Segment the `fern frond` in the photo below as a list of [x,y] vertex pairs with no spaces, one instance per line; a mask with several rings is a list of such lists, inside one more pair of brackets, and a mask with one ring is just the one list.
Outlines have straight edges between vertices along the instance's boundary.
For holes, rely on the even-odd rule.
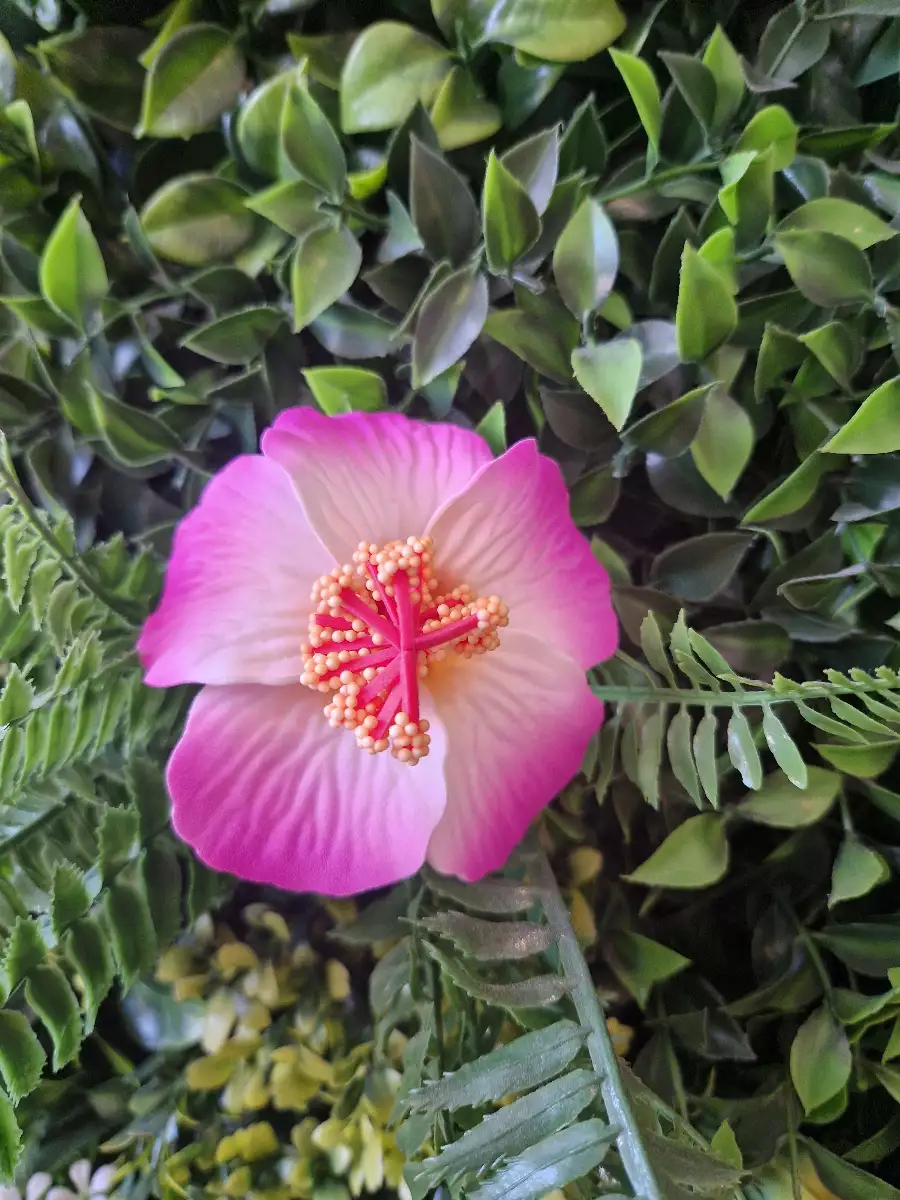
[[746,788],[757,790],[763,785],[765,755],[798,789],[807,787],[809,765],[795,735],[804,724],[817,756],[836,768],[855,774],[878,774],[900,749],[900,672],[882,666],[872,673],[854,669],[847,674],[826,670],[824,680],[798,683],[777,674],[771,683],[738,675],[706,638],[686,625],[683,613],[665,634],[660,617],[650,612],[640,628],[644,664],[621,654],[602,670],[602,680],[591,684],[595,695],[614,709],[615,746],[611,746],[607,725],[600,767],[609,776],[617,753],[624,774],[655,808],[660,802],[661,772],[667,769],[698,808],[719,805],[720,778],[733,768]]
[[[417,1015],[421,1029],[409,1040],[396,1116],[403,1118],[396,1139],[409,1160],[405,1176],[414,1200],[444,1186],[455,1200],[534,1200],[579,1180],[592,1194],[662,1200],[690,1183],[691,1195],[717,1200],[734,1198],[741,1174],[714,1156],[704,1140],[675,1115],[660,1112],[657,1101],[618,1062],[595,988],[548,861],[535,843],[528,843],[502,877],[470,886],[426,872],[425,887],[407,908],[413,932],[379,963],[372,977],[372,998],[382,1040],[392,1027]],[[375,937],[380,931],[377,906],[341,936],[360,942],[364,925]],[[521,1033],[499,1039],[500,1029],[511,1020]]]

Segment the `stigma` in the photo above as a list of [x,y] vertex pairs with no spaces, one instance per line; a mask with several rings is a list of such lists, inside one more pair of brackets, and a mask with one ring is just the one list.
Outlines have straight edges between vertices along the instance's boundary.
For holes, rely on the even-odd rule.
[[332,727],[353,732],[361,749],[373,754],[389,750],[398,761],[414,766],[427,755],[430,743],[428,722],[420,717],[419,684],[437,664],[450,658],[473,659],[499,647],[499,631],[508,625],[508,608],[497,596],[479,597],[465,583],[445,591],[439,587],[434,569],[432,539],[415,536],[381,545],[361,541],[351,563],[318,578],[312,590],[308,640],[302,649],[305,669],[300,681],[327,697],[324,713]]

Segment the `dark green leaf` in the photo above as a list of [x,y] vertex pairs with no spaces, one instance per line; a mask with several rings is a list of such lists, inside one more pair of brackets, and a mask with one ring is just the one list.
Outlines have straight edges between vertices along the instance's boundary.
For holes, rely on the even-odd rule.
[[554,936],[548,926],[530,922],[516,921],[493,922],[450,910],[422,919],[420,924],[430,932],[449,939],[469,959],[488,962],[529,957],[544,951],[554,942]]
[[235,185],[214,176],[197,173],[179,176],[158,190],[144,206],[140,218],[143,231],[153,251],[163,257],[188,266],[201,266],[213,262],[229,260],[251,240],[258,228],[258,217],[244,206],[244,195]]
[[0,1089],[0,1185],[7,1184],[12,1184],[15,1170],[21,1151],[21,1133],[14,1114],[13,1107],[5,1093]]
[[651,585],[687,601],[702,602],[711,599],[726,587],[751,547],[753,538],[739,532],[705,534],[671,546],[654,560],[651,570]]
[[473,1200],[540,1200],[548,1194],[548,1189],[559,1189],[587,1175],[599,1166],[616,1136],[615,1130],[597,1118],[590,1118],[548,1137],[506,1163],[487,1181],[469,1193]]
[[225,315],[205,325],[200,326],[181,341],[183,346],[217,362],[234,365],[246,364],[260,355],[268,341],[284,321],[284,314],[276,308],[256,306]]
[[900,926],[873,923],[865,923],[832,925],[816,935],[816,939],[851,969],[866,975],[885,976],[891,969],[900,967]]
[[46,1055],[28,1021],[21,1012],[0,1011],[0,1071],[7,1091],[14,1104],[32,1092],[40,1082],[46,1059]]
[[410,202],[412,219],[428,253],[434,261],[448,260],[454,266],[460,265],[471,252],[476,242],[480,225],[478,211],[470,189],[461,175],[435,151],[413,136],[411,140],[410,169]]
[[305,86],[295,80],[289,84],[285,93],[280,125],[282,176],[297,176],[319,189],[337,203],[343,198],[347,182],[347,166],[344,152],[330,123]]
[[808,230],[794,230],[776,235],[775,244],[797,288],[807,299],[823,307],[864,302],[871,299],[873,290],[872,273],[864,253],[846,239],[827,233]]
[[34,968],[26,981],[25,995],[28,1002],[50,1033],[53,1045],[53,1068],[56,1072],[76,1057],[83,1037],[82,1024],[77,1000],[67,979],[59,967],[53,964],[43,964]]
[[436,379],[462,358],[485,326],[489,302],[487,282],[482,274],[464,268],[447,276],[428,297],[422,307],[416,325],[413,346],[413,386],[421,387]]

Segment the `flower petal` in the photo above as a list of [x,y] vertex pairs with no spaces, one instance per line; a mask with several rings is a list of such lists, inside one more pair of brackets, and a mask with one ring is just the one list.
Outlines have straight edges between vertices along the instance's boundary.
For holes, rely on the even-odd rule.
[[450,584],[467,583],[481,595],[499,595],[510,610],[510,628],[545,639],[586,669],[612,656],[618,644],[618,624],[610,602],[609,580],[604,568],[596,561],[584,536],[577,529],[570,518],[568,493],[557,464],[539,453],[534,439],[518,442],[509,451],[483,468],[464,492],[448,502],[425,531],[434,537],[434,558],[439,579]]
[[335,565],[311,529],[288,476],[278,465],[260,456],[243,456],[232,461],[207,485],[196,508],[178,526],[160,605],[145,625],[137,648],[147,669],[146,682],[152,686],[170,686],[183,683],[274,683],[297,679],[303,672],[301,647],[306,637],[306,614],[313,581]]
[[[37,1172],[28,1179],[26,1186],[25,1196],[26,1200],[41,1200],[45,1195],[52,1184],[52,1176],[46,1172]],[[5,1189],[0,1189],[0,1200],[4,1200],[4,1193]],[[16,1193],[16,1200],[18,1200],[18,1193]]]
[[588,742],[603,720],[603,707],[589,689],[581,666],[531,635],[504,630],[499,648],[474,660],[443,663],[428,676],[427,685],[445,730],[449,749],[446,761],[447,807],[429,842],[427,860],[436,870],[472,881],[502,867],[533,819],[578,771]]
[[106,1197],[110,1189],[115,1183],[118,1171],[114,1163],[109,1163],[98,1168],[91,1177],[89,1191],[89,1197]]
[[87,1193],[91,1176],[91,1162],[87,1159],[80,1159],[71,1165],[68,1173],[71,1181],[80,1193]]
[[397,762],[387,753],[370,756],[358,747],[352,733],[331,728],[323,715],[323,696],[301,685],[265,686],[205,687],[193,704],[184,733],[169,762],[167,777],[176,831],[208,865],[249,880],[292,890],[345,895],[386,885],[414,873],[423,862],[428,839],[446,804],[446,791],[443,777],[444,737],[439,721],[433,722],[431,753],[414,768]]
[[378,544],[423,533],[438,508],[468,485],[477,471],[492,459],[487,445],[477,434],[451,425],[415,421],[395,413],[366,414],[353,413],[327,417],[310,408],[294,408],[281,413],[273,427],[262,436],[263,453],[280,463],[291,475],[312,525],[338,564],[348,562],[362,539]]

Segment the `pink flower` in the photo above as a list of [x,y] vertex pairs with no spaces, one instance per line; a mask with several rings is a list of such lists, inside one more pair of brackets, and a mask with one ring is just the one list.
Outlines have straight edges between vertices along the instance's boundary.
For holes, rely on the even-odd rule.
[[150,686],[203,683],[167,769],[175,829],[208,865],[244,878],[295,890],[344,895],[385,885],[414,873],[427,860],[435,870],[473,880],[501,866],[534,817],[576,772],[603,711],[587,685],[585,671],[613,654],[618,639],[607,577],[570,519],[566,489],[557,466],[524,440],[495,461],[479,436],[452,426],[416,422],[396,414],[324,416],[307,407],[284,411],[262,438],[262,455],[238,457],[215,477],[177,531],[161,603],[144,627],[139,646]]

